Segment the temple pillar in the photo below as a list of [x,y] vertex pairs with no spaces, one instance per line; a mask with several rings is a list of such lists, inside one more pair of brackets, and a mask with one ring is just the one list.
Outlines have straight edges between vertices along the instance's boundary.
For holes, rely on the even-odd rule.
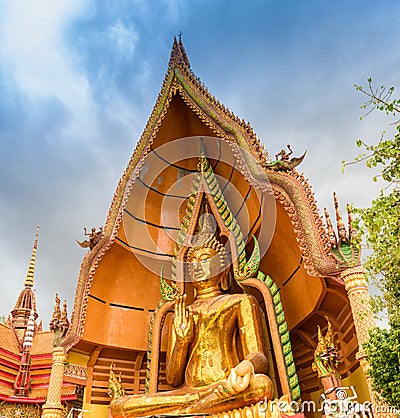
[[49,387],[46,402],[43,407],[42,417],[47,418],[63,418],[63,407],[61,401],[61,395],[64,372],[64,367],[66,358],[64,348],[60,346],[56,346],[53,351],[52,366]]
[[[357,354],[357,357],[361,364],[363,363],[366,358],[366,354],[362,346],[369,338],[369,330],[376,326],[369,301],[370,297],[368,289],[368,285],[363,267],[357,266],[344,271],[341,276],[345,284],[345,288],[347,292],[353,316],[354,323],[359,345],[359,350]],[[363,366],[363,371],[367,371]]]
[[359,348],[356,357],[359,361],[365,376],[373,408],[374,417],[385,418],[395,417],[394,413],[382,412],[387,410],[387,406],[378,400],[378,395],[372,390],[372,380],[368,371],[370,367],[363,345],[369,338],[369,330],[375,327],[376,325],[371,308],[369,291],[364,268],[361,266],[356,266],[348,269],[341,273],[341,277],[344,281],[352,312]]

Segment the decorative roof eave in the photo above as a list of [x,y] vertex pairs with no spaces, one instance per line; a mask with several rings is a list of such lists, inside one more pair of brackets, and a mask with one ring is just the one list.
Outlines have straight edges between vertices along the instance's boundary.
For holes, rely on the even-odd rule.
[[260,190],[266,190],[270,189],[269,182],[273,186],[275,198],[283,203],[293,225],[297,240],[304,257],[304,264],[308,273],[313,276],[328,276],[343,284],[337,275],[348,266],[337,263],[329,254],[329,240],[317,207],[314,195],[308,182],[303,174],[299,174],[296,170],[282,172],[261,168],[259,164],[264,165],[267,156],[263,152],[258,139],[249,125],[239,119],[217,101],[191,72],[188,67],[176,67],[175,75],[183,89],[178,90],[183,100],[211,129],[229,142],[236,158],[239,162],[247,180],[256,188]]
[[110,236],[115,225],[118,217],[122,215],[124,205],[123,201],[128,198],[136,176],[142,167],[145,158],[149,152],[168,109],[173,96],[178,93],[183,100],[194,112],[219,138],[227,140],[235,150],[234,155],[242,161],[243,168],[250,168],[249,177],[255,176],[257,178],[266,180],[265,174],[255,162],[263,163],[268,156],[263,150],[260,142],[249,124],[241,120],[216,100],[185,65],[180,65],[169,68],[163,83],[162,88],[147,124],[116,190],[109,212],[105,227],[105,234]]
[[[248,136],[243,130],[243,125],[236,123],[240,121],[222,105],[212,97],[205,87],[198,82],[191,74],[187,68],[176,68],[175,75],[183,89],[178,87],[178,92],[187,105],[219,136],[228,141],[243,173],[249,183],[259,190],[269,190],[271,182],[275,197],[283,204],[293,225],[297,240],[303,255],[305,268],[310,275],[320,277],[328,276],[343,284],[337,275],[348,266],[338,264],[329,254],[329,241],[310,186],[304,175],[294,170],[290,171],[276,171],[263,168],[259,165],[265,163],[255,153]],[[201,95],[196,89],[201,89]],[[210,102],[215,105],[210,107]]]
[[275,199],[282,204],[292,224],[298,245],[303,256],[304,267],[310,276],[321,277],[330,277],[344,286],[343,281],[339,278],[339,274],[345,267],[338,264],[329,254],[329,244],[325,229],[320,216],[318,210],[314,196],[308,183],[302,174],[295,173],[297,178],[290,174],[272,172],[267,174],[272,186]]
[[[322,218],[319,213],[315,197],[308,180],[303,175],[295,170],[278,172],[273,170],[266,170],[267,176],[272,185],[275,197],[284,207],[292,223],[296,237],[304,258],[304,265],[308,273],[315,276],[331,278],[344,286],[341,274],[346,270],[360,264],[359,251],[353,241],[354,230],[352,226],[351,208],[347,207],[349,214],[349,229],[346,240],[340,242],[346,253],[346,257],[339,257],[335,255],[335,250],[332,246],[330,232],[325,227]],[[336,212],[338,211],[336,199],[335,201]],[[347,247],[351,247],[350,251]]]
[[[310,185],[303,173],[299,173],[295,169],[278,171],[264,167],[264,171],[267,178],[267,182],[271,184],[273,191],[276,200],[280,202],[284,208],[292,224],[296,238],[303,256],[304,266],[308,274],[312,276],[330,278],[344,286],[344,283],[341,277],[341,273],[357,263],[336,257],[331,247],[329,232],[325,228],[322,218],[319,213],[315,197]],[[265,180],[254,175],[255,181],[251,183],[255,187],[263,190]]]

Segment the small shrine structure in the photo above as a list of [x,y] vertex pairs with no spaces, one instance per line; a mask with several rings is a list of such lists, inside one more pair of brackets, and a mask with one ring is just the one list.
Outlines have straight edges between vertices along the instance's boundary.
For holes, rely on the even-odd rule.
[[[53,359],[53,351],[54,335],[51,330],[47,331],[42,329],[42,321],[38,322],[38,316],[34,287],[34,278],[38,240],[38,226],[31,257],[23,288],[20,293],[13,309],[6,320],[0,323],[0,416],[9,417],[19,417],[34,418],[42,416],[42,408],[47,398]],[[64,368],[63,361],[63,373],[60,387],[59,396],[63,411],[68,411],[79,397],[79,385],[77,385],[80,381],[68,376],[68,367]],[[62,312],[59,312],[63,320],[67,324],[66,304]]]

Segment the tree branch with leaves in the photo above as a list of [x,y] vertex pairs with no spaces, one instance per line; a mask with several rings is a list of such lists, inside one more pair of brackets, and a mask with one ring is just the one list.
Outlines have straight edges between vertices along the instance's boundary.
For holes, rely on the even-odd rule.
[[363,149],[363,153],[350,162],[343,162],[342,167],[363,162],[370,168],[374,167],[379,169],[380,173],[372,177],[373,181],[383,180],[384,184],[377,198],[373,200],[369,208],[356,208],[356,224],[361,238],[363,237],[367,245],[374,252],[366,259],[365,266],[369,281],[379,289],[380,294],[372,298],[372,306],[376,312],[386,312],[388,319],[389,328],[376,328],[370,332],[370,339],[364,346],[371,366],[370,374],[374,381],[374,388],[384,399],[389,404],[400,410],[400,250],[400,119],[400,99],[395,97],[395,88],[382,86],[378,88],[373,88],[372,79],[368,78],[368,87],[355,85],[356,90],[367,96],[367,101],[360,107],[365,111],[361,119],[375,111],[384,112],[389,118],[395,118],[389,123],[395,127],[395,132],[392,137],[388,138],[385,130],[375,144],[368,144],[360,139],[356,141],[357,146]]

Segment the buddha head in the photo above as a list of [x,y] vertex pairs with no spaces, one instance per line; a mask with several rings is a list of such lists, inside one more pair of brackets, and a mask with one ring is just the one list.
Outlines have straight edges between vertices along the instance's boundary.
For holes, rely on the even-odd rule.
[[188,263],[188,268],[189,278],[193,283],[195,287],[206,286],[210,283],[211,284],[221,283],[223,289],[227,288],[226,280],[224,280],[226,275],[225,273],[227,254],[223,244],[216,238],[214,234],[204,233],[207,229],[207,219],[203,223],[196,245],[192,247],[188,250],[186,260]]
[[200,289],[209,286],[213,287],[221,284],[221,287],[226,290],[228,288],[225,270],[227,266],[227,253],[223,245],[219,239],[218,227],[215,219],[209,208],[208,204],[205,200],[203,203],[202,212],[197,221],[197,235],[193,236],[191,243],[192,245],[188,250],[186,254],[186,259],[188,270],[187,280],[191,281],[196,289]]
[[191,278],[194,282],[199,281],[207,280],[222,273],[225,269],[226,252],[221,243],[214,238],[207,243],[199,247],[192,247],[188,252],[187,257],[187,261],[189,264],[189,270]]

